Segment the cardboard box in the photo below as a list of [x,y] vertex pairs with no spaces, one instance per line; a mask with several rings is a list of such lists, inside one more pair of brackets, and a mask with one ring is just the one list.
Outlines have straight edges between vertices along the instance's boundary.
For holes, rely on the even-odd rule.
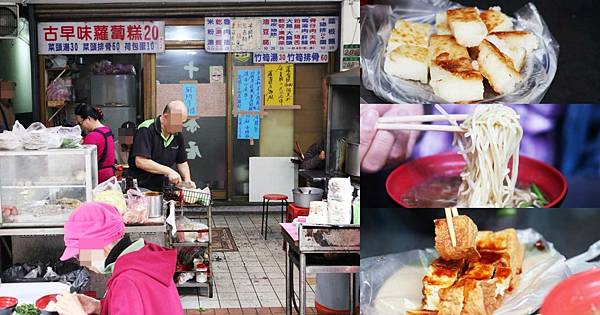
[[10,81],[6,81],[0,80],[0,99],[13,99],[15,96],[15,90],[16,86],[15,82]]

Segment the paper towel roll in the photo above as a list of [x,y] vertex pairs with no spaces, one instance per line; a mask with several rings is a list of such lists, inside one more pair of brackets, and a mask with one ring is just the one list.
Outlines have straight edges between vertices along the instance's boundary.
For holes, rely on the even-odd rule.
[[309,215],[307,219],[307,223],[312,224],[328,224],[328,203],[325,201],[311,201],[309,205]]
[[328,220],[329,224],[350,224],[352,217],[352,206],[351,202],[347,201],[328,200]]
[[327,198],[328,200],[347,201],[351,202],[353,198],[353,191],[354,189],[352,185],[349,177],[345,178],[338,177],[334,177],[329,180],[328,185],[328,193]]

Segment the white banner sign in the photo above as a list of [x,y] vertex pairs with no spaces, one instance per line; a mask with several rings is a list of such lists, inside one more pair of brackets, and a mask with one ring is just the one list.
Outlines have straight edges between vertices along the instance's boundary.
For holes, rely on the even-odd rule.
[[[338,49],[338,17],[319,16],[313,17],[300,17],[267,17],[247,18],[213,17],[206,18],[205,29],[205,36],[206,42],[205,49],[209,52],[272,52],[283,53],[300,52],[304,53],[313,52],[331,52]],[[241,38],[248,43],[240,43]]]
[[157,53],[164,52],[165,48],[164,21],[124,21],[122,22],[46,22],[38,24],[38,54],[52,54],[61,55],[68,54],[120,54],[143,53]]
[[253,56],[254,63],[258,64],[263,63],[328,63],[328,53],[324,52],[306,53],[269,53],[265,52],[263,53],[254,53]]

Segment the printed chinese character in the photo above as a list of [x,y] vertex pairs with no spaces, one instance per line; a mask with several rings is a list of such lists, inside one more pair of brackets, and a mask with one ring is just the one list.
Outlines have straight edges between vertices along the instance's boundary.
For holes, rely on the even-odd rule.
[[94,40],[107,40],[109,39],[108,34],[108,26],[106,25],[95,25],[94,28]]
[[65,26],[61,26],[60,31],[61,35],[59,36],[67,40],[65,41],[70,41],[70,39],[75,37],[75,30],[74,26],[70,25],[63,25]]
[[59,29],[57,27],[49,26],[44,28],[43,27],[45,41],[57,41],[58,35],[56,31]]
[[128,25],[127,28],[127,39],[130,40],[142,40],[142,30],[141,25]]
[[200,127],[195,119],[189,119],[188,121],[183,124],[187,131],[191,133],[195,133]]
[[272,53],[270,57],[271,60],[273,61],[277,61],[278,59],[278,58],[276,53]]
[[134,42],[132,44],[132,49],[135,51],[139,50],[139,44],[140,43]]
[[59,52],[62,51],[62,44],[60,43],[56,43],[55,46],[55,51]]
[[140,50],[145,51],[146,49],[146,42],[141,42],[140,45]]
[[311,54],[307,53],[303,55],[303,61],[305,62],[309,62],[311,57]]
[[187,155],[187,159],[189,160],[193,160],[197,158],[202,158],[202,156],[197,145],[195,141],[189,141],[188,144],[188,148],[186,148]]
[[96,51],[97,49],[97,43],[90,43],[90,51]]
[[111,49],[111,43],[106,43],[105,45],[105,49],[106,51],[110,51]]
[[84,51],[88,51],[90,50],[89,43],[83,43],[83,49]]
[[82,26],[78,26],[77,29],[77,39],[86,41],[87,40],[91,40],[92,38],[91,34],[92,30],[92,29],[90,26],[86,25]]
[[130,51],[131,49],[131,43],[127,42],[126,42],[124,47],[126,51]]
[[231,24],[231,20],[229,18],[225,18],[223,21],[224,26],[225,25],[229,25]]
[[210,35],[214,35],[214,29],[207,29],[207,34]]
[[55,51],[55,44],[53,43],[48,43],[48,51]]
[[63,43],[63,51],[70,51],[69,46],[69,44],[67,43]]
[[299,62],[302,62],[303,58],[302,59],[302,54],[300,53],[296,53],[295,56],[295,60]]
[[120,40],[125,40],[125,26],[121,25],[112,25],[111,28],[111,39]]
[[97,51],[104,51],[104,47],[103,43],[97,43]]
[[207,20],[207,24],[209,25],[213,25],[214,23],[214,19],[212,18],[208,18]]
[[216,24],[218,25],[222,25],[222,19],[218,18],[216,20]]

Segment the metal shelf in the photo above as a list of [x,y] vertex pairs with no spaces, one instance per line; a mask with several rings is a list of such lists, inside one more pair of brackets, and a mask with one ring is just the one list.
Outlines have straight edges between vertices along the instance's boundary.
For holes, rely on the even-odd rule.
[[172,243],[173,248],[174,247],[208,247],[210,246],[210,242],[197,242],[191,243],[187,242],[183,242],[179,243],[176,242]]
[[[0,228],[0,236],[33,236],[56,235],[64,235],[64,227],[31,228],[18,228],[14,227],[12,228]],[[125,226],[125,233],[166,233],[166,225],[161,225],[133,226]]]
[[87,186],[84,184],[82,185],[40,185],[20,186],[2,186],[3,189],[33,189],[40,188],[38,189],[45,188],[43,189],[52,188],[84,188]]
[[181,288],[206,288],[210,289],[211,285],[211,281],[210,279],[205,283],[200,283],[192,281],[187,282],[183,284],[180,284],[176,283],[176,287]]

